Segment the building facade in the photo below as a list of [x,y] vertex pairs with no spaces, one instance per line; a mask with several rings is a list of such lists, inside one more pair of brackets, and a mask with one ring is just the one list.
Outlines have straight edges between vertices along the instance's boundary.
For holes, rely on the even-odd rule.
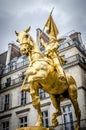
[[[36,123],[37,117],[37,113],[35,109],[34,109],[32,105],[32,101],[29,93],[27,92],[22,92],[21,89],[22,82],[24,78],[25,72],[28,66],[28,61],[27,57],[20,54],[19,47],[11,43],[9,44],[8,45],[8,51],[7,51],[0,55],[0,130],[15,130],[20,127],[27,126],[32,126]],[[81,38],[81,34],[77,32],[75,32],[66,37],[66,38],[67,39],[60,43],[61,47],[60,45],[59,51],[62,57],[63,56],[67,61],[67,62],[64,66],[65,72],[71,74],[74,78],[76,81],[78,88],[78,98],[79,106],[81,110],[81,128],[82,130],[86,129],[86,51]],[[74,130],[75,125],[76,123],[76,119],[73,106],[70,100],[67,99],[62,102],[61,103],[62,116],[57,117],[59,121],[59,126],[54,129],[58,130]],[[43,90],[39,89],[39,93],[41,101],[41,108],[43,116],[43,123],[45,127],[51,127],[51,118],[53,111],[54,113],[54,108],[51,102],[49,95],[45,92]],[[37,29],[37,37],[39,36],[40,30],[41,29]],[[45,38],[47,39],[47,37],[45,34]],[[69,46],[68,42],[69,43],[71,44]],[[41,46],[40,49],[42,49]],[[38,44],[40,47],[39,43]]]

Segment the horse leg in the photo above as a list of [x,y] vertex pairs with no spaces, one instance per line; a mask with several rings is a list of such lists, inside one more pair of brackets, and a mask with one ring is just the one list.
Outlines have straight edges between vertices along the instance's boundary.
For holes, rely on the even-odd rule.
[[38,114],[38,119],[36,124],[34,125],[37,126],[43,126],[42,119],[42,115],[40,107],[40,100],[38,92],[38,84],[36,83],[31,83],[30,88],[30,94],[32,99],[32,103],[33,107],[37,110]]
[[75,110],[75,114],[77,119],[77,122],[75,130],[80,130],[80,121],[81,113],[77,99],[77,87],[74,83],[73,85],[70,85],[69,89],[68,87],[69,97],[70,98]]
[[50,95],[50,97],[54,107],[55,107],[56,111],[56,112],[52,114],[52,126],[55,127],[58,125],[58,120],[56,119],[57,117],[58,116],[62,114],[61,112],[60,103],[60,99],[55,96],[57,95]]

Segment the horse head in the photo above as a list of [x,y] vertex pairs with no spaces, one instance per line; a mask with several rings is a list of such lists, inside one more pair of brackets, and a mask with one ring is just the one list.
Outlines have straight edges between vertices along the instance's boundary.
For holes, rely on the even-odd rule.
[[30,30],[30,26],[29,28],[23,31],[22,31],[19,33],[15,31],[16,36],[18,36],[17,42],[21,43],[20,44],[20,52],[24,55],[29,55],[29,51],[32,49],[33,45],[33,41],[31,37],[28,33]]

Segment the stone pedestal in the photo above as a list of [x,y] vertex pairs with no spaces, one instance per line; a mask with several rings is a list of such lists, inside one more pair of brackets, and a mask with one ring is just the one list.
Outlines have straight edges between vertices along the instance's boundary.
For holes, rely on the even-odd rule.
[[18,128],[15,130],[53,130],[55,129],[41,127],[35,126],[29,126],[31,127],[26,127]]

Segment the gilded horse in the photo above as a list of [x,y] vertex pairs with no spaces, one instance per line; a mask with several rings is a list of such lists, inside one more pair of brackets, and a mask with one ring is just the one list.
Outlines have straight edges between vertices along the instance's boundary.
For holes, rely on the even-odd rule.
[[[32,102],[33,108],[34,106],[38,113],[38,119],[36,124],[34,125],[37,126],[42,126],[42,115],[40,107],[40,100],[38,91],[39,89],[40,88],[46,91],[49,95],[51,99],[52,103],[56,110],[56,112],[52,114],[52,126],[55,127],[58,125],[57,116],[61,115],[62,113],[61,114],[60,102],[66,98],[70,99],[73,105],[75,110],[75,114],[77,119],[77,122],[75,130],[79,130],[80,128],[80,118],[81,114],[78,103],[77,98],[77,87],[76,83],[74,79],[71,75],[67,74],[65,74],[67,81],[68,82],[63,82],[59,80],[58,75],[53,64],[52,59],[49,58],[43,54],[42,53],[37,45],[33,39],[28,33],[30,29],[30,28],[27,29],[18,33],[15,31],[18,38],[17,40],[20,44],[20,50],[23,55],[27,55],[29,59],[29,65],[26,71],[26,75],[24,80],[22,86],[21,90],[30,92],[30,94],[32,98]],[[28,85],[26,88],[24,85],[26,81],[27,79]]]

